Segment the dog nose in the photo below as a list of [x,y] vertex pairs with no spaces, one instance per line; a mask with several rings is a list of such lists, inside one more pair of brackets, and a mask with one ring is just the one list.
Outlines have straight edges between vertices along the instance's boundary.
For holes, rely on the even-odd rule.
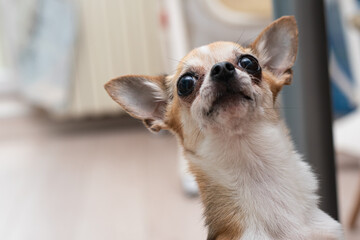
[[216,64],[212,67],[212,68],[210,72],[210,76],[213,80],[222,81],[220,80],[225,81],[229,79],[235,75],[235,68],[232,63],[228,62],[221,62]]

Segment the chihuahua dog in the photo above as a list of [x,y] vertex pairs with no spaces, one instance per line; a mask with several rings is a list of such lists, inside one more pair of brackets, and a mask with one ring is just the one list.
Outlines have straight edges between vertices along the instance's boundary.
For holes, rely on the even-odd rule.
[[154,132],[164,129],[169,130],[176,135],[186,158],[189,162],[189,169],[195,177],[199,187],[204,210],[205,222],[208,229],[208,240],[265,240],[269,239],[296,240],[308,240],[343,239],[343,235],[341,225],[318,208],[317,181],[310,167],[295,150],[287,129],[278,112],[277,98],[282,87],[291,83],[292,77],[292,67],[296,57],[298,41],[297,25],[294,17],[288,16],[279,19],[264,29],[248,48],[232,42],[217,42],[194,49],[181,60],[174,75],[160,76],[126,75],[109,81],[105,87],[110,96],[133,117],[143,120],[145,126]]

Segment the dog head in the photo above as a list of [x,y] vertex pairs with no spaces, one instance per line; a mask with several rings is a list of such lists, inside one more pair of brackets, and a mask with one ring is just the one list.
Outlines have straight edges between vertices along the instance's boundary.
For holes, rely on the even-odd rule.
[[132,116],[142,120],[149,129],[156,132],[162,129],[168,129],[175,133],[183,143],[187,141],[190,145],[198,135],[205,136],[207,132],[220,132],[226,134],[241,134],[261,121],[277,121],[279,115],[275,107],[277,96],[283,86],[291,83],[292,75],[291,68],[295,61],[297,50],[297,27],[294,17],[282,17],[264,29],[250,46],[244,47],[232,42],[217,42],[194,49],[180,61],[177,70],[173,75],[152,77],[148,76],[130,75],[119,77],[108,82],[105,87],[110,96],[126,110]]

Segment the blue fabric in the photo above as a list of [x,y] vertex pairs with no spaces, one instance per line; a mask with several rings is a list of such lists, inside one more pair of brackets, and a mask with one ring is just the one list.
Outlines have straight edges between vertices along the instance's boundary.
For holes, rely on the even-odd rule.
[[[344,37],[344,32],[340,15],[339,9],[338,2],[333,0],[327,0],[326,3],[327,27],[327,36],[328,42],[330,67],[336,65],[336,69],[330,69],[330,73],[336,71],[340,71],[336,75],[339,76],[340,75],[344,77],[335,79],[334,74],[330,74],[331,84],[332,89],[331,92],[332,94],[333,110],[335,117],[339,117],[349,113],[353,111],[356,107],[355,103],[351,100],[351,96],[342,89],[341,86],[354,86],[355,84],[354,77],[351,70],[347,53],[347,48]],[[330,57],[334,56],[334,58]]]

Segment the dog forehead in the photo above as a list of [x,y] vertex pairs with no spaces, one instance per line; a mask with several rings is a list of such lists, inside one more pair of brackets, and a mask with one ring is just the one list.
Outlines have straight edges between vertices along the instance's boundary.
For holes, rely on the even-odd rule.
[[247,50],[238,44],[231,42],[215,42],[210,44],[199,47],[193,50],[183,58],[179,67],[181,69],[191,67],[202,67],[215,64],[215,63],[227,60],[233,57],[235,53],[240,52],[244,52]]

